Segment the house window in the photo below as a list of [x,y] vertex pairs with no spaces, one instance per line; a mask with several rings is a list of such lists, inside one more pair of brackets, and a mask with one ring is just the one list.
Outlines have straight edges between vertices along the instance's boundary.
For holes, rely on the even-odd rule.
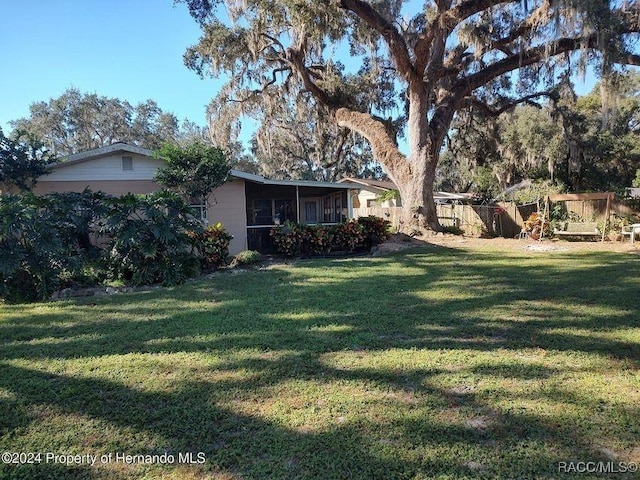
[[367,199],[367,208],[377,207],[377,200],[375,199]]
[[250,225],[274,225],[283,224],[287,221],[297,221],[292,199],[254,199],[248,209]]
[[208,223],[207,218],[207,207],[205,204],[192,200],[192,203],[190,203],[189,207],[192,211],[195,218],[199,220],[206,225]]
[[125,171],[132,171],[133,169],[133,158],[130,156],[124,156],[121,158],[122,162],[122,170]]

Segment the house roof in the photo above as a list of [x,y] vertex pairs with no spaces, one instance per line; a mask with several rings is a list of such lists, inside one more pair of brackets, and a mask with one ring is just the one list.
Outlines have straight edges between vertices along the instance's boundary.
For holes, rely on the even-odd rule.
[[52,165],[51,169],[57,169],[84,162],[111,154],[115,152],[123,152],[153,157],[153,151],[148,149],[120,142],[111,145],[105,146],[71,155],[68,156],[62,161]]
[[340,183],[354,183],[359,184],[365,186],[372,187],[385,190],[398,190],[398,187],[393,182],[389,181],[370,179],[363,179],[351,177],[345,177],[338,181]]
[[361,189],[362,185],[355,183],[350,183],[344,182],[340,183],[332,182],[310,181],[304,180],[280,180],[268,179],[260,175],[247,173],[238,170],[232,169],[230,175],[234,177],[239,178],[256,183],[267,185],[275,185],[309,187],[320,187],[342,189]]
[[[58,169],[85,162],[112,154],[116,152],[122,152],[141,155],[149,157],[153,157],[154,153],[152,150],[120,142],[114,144],[82,152],[68,156],[61,162],[52,165],[51,169]],[[229,173],[233,177],[265,185],[304,186],[343,189],[360,189],[362,185],[355,183],[342,183],[294,180],[276,180],[268,179],[260,175],[252,174],[233,169]]]

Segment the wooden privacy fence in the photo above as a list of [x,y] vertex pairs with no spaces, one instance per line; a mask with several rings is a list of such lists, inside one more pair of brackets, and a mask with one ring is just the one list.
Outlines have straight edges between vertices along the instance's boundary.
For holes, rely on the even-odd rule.
[[[521,230],[525,219],[533,212],[537,211],[537,204],[524,205],[518,205],[511,203],[502,203],[494,206],[484,205],[437,204],[436,209],[440,223],[444,226],[457,227],[463,230],[469,236],[492,235],[511,237],[517,236]],[[383,218],[390,221],[394,230],[399,230],[402,207],[362,207],[353,209],[355,218],[372,215]]]
[[[518,236],[530,214],[538,211],[543,206],[536,203],[520,205],[513,202],[501,202],[496,205],[480,205],[436,204],[436,210],[442,226],[454,226],[460,228],[469,236],[491,235],[510,238]],[[567,211],[572,212],[588,221],[603,222],[606,209],[606,201],[566,201],[564,207]],[[386,219],[390,221],[394,230],[399,230],[402,207],[363,207],[353,209],[355,217],[372,215]],[[611,211],[622,217],[638,218],[639,213],[632,206],[621,200],[617,200],[611,203]]]

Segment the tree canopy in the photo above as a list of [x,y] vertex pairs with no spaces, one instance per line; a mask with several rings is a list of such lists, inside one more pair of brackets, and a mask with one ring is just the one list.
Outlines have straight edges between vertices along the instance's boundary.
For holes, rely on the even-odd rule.
[[166,167],[158,170],[156,174],[156,180],[167,189],[188,197],[194,197],[198,199],[206,199],[211,191],[227,181],[231,166],[227,155],[222,149],[196,141],[183,147],[175,144],[166,143],[156,153],[157,157],[163,159],[166,163]]
[[[120,142],[130,143],[152,149],[157,148],[164,142],[176,142],[180,137],[180,128],[178,120],[174,114],[165,112],[151,99],[133,106],[129,102],[92,93],[83,93],[74,88],[70,88],[57,98],[33,103],[30,107],[30,116],[10,122],[15,132],[21,131],[41,140],[50,150],[59,156],[64,156]],[[187,134],[202,135],[193,124],[185,124]]]
[[[537,98],[561,77],[592,62],[606,75],[618,64],[640,65],[640,58],[632,48],[639,28],[639,5],[636,1],[570,0],[428,0],[422,4],[415,1],[360,0],[290,1],[254,0],[183,0],[203,30],[202,38],[184,54],[186,65],[202,75],[230,74],[230,81],[213,102],[228,125],[241,113],[250,114],[284,98],[310,102],[327,113],[336,125],[359,133],[370,143],[375,159],[381,163],[402,194],[406,223],[440,229],[433,199],[433,184],[444,140],[457,113],[470,109],[482,110],[488,115],[498,115],[521,102]],[[404,132],[407,136],[408,154],[399,152],[397,138]],[[337,53],[349,49],[348,65],[336,60]]]
[[35,184],[38,177],[45,174],[49,171],[48,165],[56,161],[56,157],[51,154],[41,143],[25,134],[20,131],[16,139],[7,138],[0,128],[0,185],[16,187],[21,190],[31,190]]
[[623,75],[610,75],[606,82],[599,82],[588,95],[577,97],[570,84],[561,85],[551,96],[550,100],[539,105],[523,105],[495,117],[487,117],[480,111],[460,115],[453,123],[438,172],[439,185],[450,186],[462,190],[472,189],[493,196],[523,180],[552,181],[569,191],[602,190],[620,192],[631,184],[634,173],[640,165],[640,90],[640,73],[628,73]]
[[338,127],[325,113],[306,102],[296,102],[290,99],[286,99],[260,112],[257,120],[259,126],[251,139],[251,150],[260,167],[260,173],[270,178],[334,181],[345,176],[376,177],[382,174],[380,167],[373,158],[370,146],[361,136],[345,128]]

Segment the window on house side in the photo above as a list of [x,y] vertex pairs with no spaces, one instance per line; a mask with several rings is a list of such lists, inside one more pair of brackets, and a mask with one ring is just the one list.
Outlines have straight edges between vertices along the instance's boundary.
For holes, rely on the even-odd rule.
[[130,156],[123,156],[122,159],[122,170],[125,171],[132,171],[133,169],[133,158]]
[[208,222],[207,217],[207,207],[205,204],[197,203],[193,203],[188,206],[193,212],[195,217],[201,221],[205,226]]

